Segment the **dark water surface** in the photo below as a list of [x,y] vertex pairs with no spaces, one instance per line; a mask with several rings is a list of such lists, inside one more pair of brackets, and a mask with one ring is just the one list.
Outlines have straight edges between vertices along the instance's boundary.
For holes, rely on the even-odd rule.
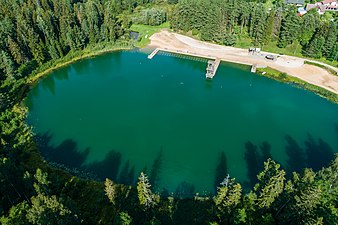
[[56,71],[41,81],[30,93],[26,101],[29,108],[29,122],[39,136],[41,150],[47,159],[73,167],[92,171],[102,179],[107,176],[119,182],[130,183],[135,181],[141,170],[145,170],[157,190],[166,189],[170,192],[178,192],[184,195],[195,191],[202,192],[212,192],[214,188],[228,173],[247,186],[257,181],[255,175],[262,166],[264,159],[271,157],[282,164],[283,168],[289,171],[308,166],[318,169],[327,163],[338,150],[338,106],[331,103],[309,92],[250,73],[248,68],[230,64],[221,64],[216,75],[212,81],[205,81],[206,62],[195,61],[160,55],[148,61],[146,53],[131,52],[117,52],[82,61]]

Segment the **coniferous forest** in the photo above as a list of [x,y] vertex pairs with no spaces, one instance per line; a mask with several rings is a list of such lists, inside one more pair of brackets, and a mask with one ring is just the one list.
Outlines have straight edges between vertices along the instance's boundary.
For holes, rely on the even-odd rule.
[[320,15],[315,11],[311,11],[301,17],[297,16],[296,7],[291,5],[285,5],[284,1],[273,1],[270,5],[261,1],[226,0],[78,0],[1,0],[0,5],[0,187],[0,223],[6,225],[35,224],[191,224],[286,224],[305,224],[309,225],[322,224],[338,224],[338,157],[332,160],[325,168],[305,169],[287,173],[279,164],[270,159],[266,159],[260,171],[250,171],[257,178],[252,188],[245,188],[232,177],[224,174],[214,196],[201,196],[197,194],[193,197],[187,198],[155,192],[146,173],[141,173],[133,186],[124,185],[108,179],[103,182],[76,176],[70,171],[46,163],[39,151],[32,129],[26,122],[27,110],[21,102],[30,88],[31,77],[53,66],[83,55],[88,52],[111,48],[130,48],[134,45],[129,35],[131,24],[159,25],[169,20],[171,28],[179,32],[189,32],[203,40],[225,45],[235,46],[241,38],[245,38],[254,46],[263,47],[274,42],[279,49],[295,43],[303,56],[336,62],[338,53],[337,37],[338,33],[337,12]]

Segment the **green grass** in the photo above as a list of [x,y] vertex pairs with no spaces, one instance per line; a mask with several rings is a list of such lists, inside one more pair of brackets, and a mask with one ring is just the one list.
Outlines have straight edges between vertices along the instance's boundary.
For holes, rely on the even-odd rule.
[[307,61],[305,59],[304,63],[307,64],[316,66],[324,69],[328,71],[330,74],[338,76],[336,75],[338,75],[336,71],[330,68],[318,63]]
[[301,57],[303,57],[301,53],[302,49],[302,46],[298,43],[300,42],[295,41],[294,43],[288,45],[284,48],[281,48],[277,47],[277,42],[271,42],[267,45],[264,45],[262,48],[263,51],[271,52],[280,54],[291,55]]
[[[301,46],[298,42],[294,42],[293,44],[288,45],[284,48],[281,48],[277,47],[277,42],[275,41],[276,42],[271,42],[267,45],[261,46],[261,50],[263,51],[280,54],[291,55],[301,57],[303,57],[301,53]],[[244,36],[238,37],[235,47],[242,48],[247,48],[256,46],[252,43],[252,39],[248,36],[246,35],[242,35]]]
[[137,47],[142,48],[149,44],[150,42],[149,37],[155,33],[159,32],[162,29],[166,28],[170,28],[170,23],[168,22],[166,22],[158,26],[151,26],[147,25],[133,24],[130,29],[131,30],[139,33],[140,35],[138,41],[133,44]]
[[[300,42],[296,41],[293,43],[288,45],[284,48],[281,48],[277,47],[277,41],[273,41],[275,42],[270,42],[270,43],[261,47],[262,51],[292,56],[300,57],[306,59],[310,59],[319,61],[335,67],[337,67],[338,65],[337,61],[330,61],[324,58],[316,59],[310,58],[303,55],[302,54],[302,46],[298,43]],[[242,34],[244,35],[238,36],[235,46],[235,47],[242,48],[246,49],[250,47],[254,47],[252,40],[247,34]]]
[[257,68],[257,74],[274,79],[275,80],[286,83],[293,84],[298,87],[311,91],[328,100],[334,103],[338,104],[338,95],[329,91],[325,89],[312,84],[310,84],[300,79],[278,71],[269,67],[265,68]]
[[252,41],[251,38],[246,35],[242,35],[244,36],[238,36],[238,38],[234,47],[243,48],[243,49],[247,49],[251,47],[253,47]]

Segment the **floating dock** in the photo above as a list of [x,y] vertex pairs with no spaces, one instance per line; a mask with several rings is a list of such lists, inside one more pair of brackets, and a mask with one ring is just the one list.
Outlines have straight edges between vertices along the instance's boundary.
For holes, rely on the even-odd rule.
[[220,64],[220,61],[222,61],[218,58],[217,57],[215,61],[209,60],[208,63],[206,71],[207,71],[206,74],[206,78],[208,79],[212,79],[215,75]]

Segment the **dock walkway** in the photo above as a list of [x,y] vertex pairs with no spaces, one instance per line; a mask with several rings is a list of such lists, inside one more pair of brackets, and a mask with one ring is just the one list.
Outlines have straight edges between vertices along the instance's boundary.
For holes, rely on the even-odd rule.
[[157,48],[149,55],[148,54],[148,59],[152,59],[160,50],[161,49]]
[[[176,50],[172,50],[165,48],[156,48],[152,53],[148,55],[148,59],[152,59],[158,52],[165,52],[182,55],[185,55],[193,57],[203,58],[208,59],[208,62],[206,70],[206,78],[209,79],[213,79],[213,78],[215,75],[220,64],[221,60],[220,58],[216,58],[209,55],[207,56],[202,56],[192,52]],[[263,67],[256,64],[251,65],[251,72],[255,73],[257,68],[260,68]],[[251,64],[246,64],[249,65]]]
[[221,60],[218,58],[217,57],[215,61],[210,60],[209,59],[207,68],[206,77],[208,79],[212,79],[215,75],[220,64]]

